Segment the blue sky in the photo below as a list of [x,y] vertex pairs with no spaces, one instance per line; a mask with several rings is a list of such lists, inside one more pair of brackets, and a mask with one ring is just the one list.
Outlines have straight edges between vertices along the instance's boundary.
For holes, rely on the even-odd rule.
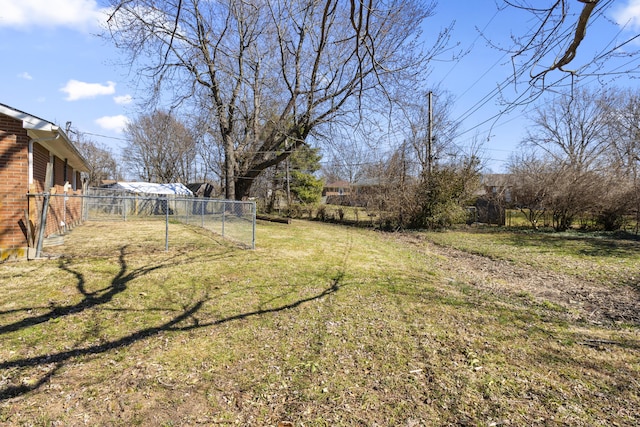
[[[454,105],[454,117],[462,121],[457,144],[463,148],[471,146],[475,140],[482,144],[483,155],[488,159],[488,166],[495,172],[503,172],[509,156],[520,149],[519,143],[526,135],[526,128],[529,123],[526,116],[535,107],[551,100],[556,95],[552,93],[546,94],[536,102],[500,115],[505,106],[500,104],[497,90],[499,86],[507,100],[512,100],[523,94],[527,82],[522,80],[518,86],[506,82],[513,77],[513,67],[510,55],[488,46],[487,38],[493,43],[507,48],[511,43],[511,35],[524,35],[527,30],[538,27],[539,21],[533,20],[530,14],[510,8],[500,10],[495,6],[502,1],[483,0],[479,1],[439,1],[437,20],[444,22],[455,20],[455,28],[452,41],[459,42],[461,47],[469,52],[461,60],[454,63],[438,65],[432,76],[436,86],[449,91],[456,97]],[[615,0],[603,16],[592,19],[585,38],[570,69],[584,63],[611,44],[625,40],[640,32],[640,0]],[[579,84],[598,87],[613,85],[620,87],[638,87],[638,81],[629,74],[608,78],[586,78]],[[629,69],[640,66],[640,56],[630,62],[627,58],[619,60]],[[568,0],[570,11],[577,15],[583,5],[576,0]],[[538,7],[548,6],[553,2],[549,0],[528,2]],[[616,68],[617,60],[611,60],[607,67],[612,70]],[[635,43],[629,50],[640,49],[640,44]],[[555,72],[554,77],[564,73]]]
[[[3,59],[0,71],[0,102],[63,126],[68,120],[77,129],[117,152],[122,145],[122,130],[128,120],[135,118],[136,92],[128,69],[118,65],[124,58],[108,41],[95,36],[99,31],[99,24],[106,16],[99,1],[86,0],[0,0],[0,54]],[[430,36],[454,20],[455,24],[452,40],[469,53],[456,62],[434,62],[431,76],[432,86],[451,92],[455,96],[454,117],[462,119],[461,134],[457,142],[461,147],[468,147],[474,139],[481,142],[490,167],[495,172],[501,171],[510,153],[517,149],[525,130],[524,109],[519,109],[490,121],[502,108],[490,94],[512,74],[512,68],[508,56],[488,46],[477,30],[482,30],[494,43],[509,45],[509,36],[533,25],[528,15],[510,9],[498,12],[494,0],[456,1],[441,0],[434,16],[426,21],[425,36]],[[611,21],[589,27],[586,41],[579,52],[587,54],[596,47],[590,44],[611,40],[615,37],[627,37],[640,30],[640,0],[617,0],[606,16]],[[623,87],[638,85],[630,76],[619,76],[614,84]],[[512,84],[504,87],[506,96],[518,96]],[[568,0],[574,10],[580,10],[578,0]],[[591,84],[600,85],[604,82],[595,80]]]
[[122,61],[120,54],[109,42],[96,36],[99,31],[99,23],[105,19],[105,13],[94,0],[0,0],[0,54],[3,59],[3,65],[0,69],[0,102],[63,126],[69,121],[80,131],[90,134],[91,138],[116,150],[121,146],[122,130],[128,119],[135,117],[135,103],[133,91],[129,84],[128,70],[118,66]]

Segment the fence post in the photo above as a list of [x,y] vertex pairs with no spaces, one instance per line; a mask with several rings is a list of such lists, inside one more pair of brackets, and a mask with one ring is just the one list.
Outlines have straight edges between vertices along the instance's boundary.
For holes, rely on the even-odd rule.
[[67,229],[66,222],[67,222],[66,215],[66,208],[68,196],[65,194],[63,197],[63,208],[62,231],[64,235],[67,231]]
[[83,222],[86,222],[88,219],[89,200],[88,195],[84,194],[80,197],[82,197],[82,216]]
[[49,201],[50,193],[44,193],[44,198],[43,203],[42,214],[40,222],[40,227],[38,235],[38,240],[36,250],[36,258],[39,258],[41,255],[42,248],[45,231],[47,219],[49,205]]
[[256,223],[257,209],[255,201],[251,206],[252,210],[252,249],[255,249],[256,231]]
[[168,198],[165,198],[165,251],[168,251],[169,245],[169,202]]
[[221,233],[224,238],[225,235],[225,223],[226,207],[227,201],[223,201],[222,210],[222,226]]

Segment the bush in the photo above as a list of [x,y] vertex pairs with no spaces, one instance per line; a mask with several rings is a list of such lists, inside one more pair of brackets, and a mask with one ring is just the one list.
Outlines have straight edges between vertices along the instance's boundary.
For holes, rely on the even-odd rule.
[[619,230],[623,227],[624,223],[624,211],[620,210],[606,210],[599,213],[596,217],[596,224],[606,231],[615,231]]
[[411,226],[415,228],[422,228],[435,229],[448,227],[452,225],[466,222],[467,216],[466,207],[472,198],[479,181],[479,174],[477,170],[477,163],[472,160],[457,167],[452,166],[435,169],[428,178],[418,187],[417,202],[417,211],[411,219]]

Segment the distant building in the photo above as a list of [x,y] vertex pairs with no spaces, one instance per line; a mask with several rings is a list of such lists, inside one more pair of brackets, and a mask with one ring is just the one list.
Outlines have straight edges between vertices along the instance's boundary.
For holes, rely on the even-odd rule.
[[476,195],[478,196],[473,210],[473,218],[470,218],[470,222],[474,222],[498,225],[505,225],[506,221],[506,208],[513,204],[513,186],[511,181],[512,177],[510,174],[486,174],[481,177],[481,185]]
[[326,184],[323,189],[323,196],[348,196],[351,192],[351,186],[349,182],[345,181],[337,181]]
[[134,194],[163,195],[186,196],[194,196],[193,192],[186,186],[180,183],[158,183],[136,182],[122,182],[118,181],[103,186],[102,188],[121,191]]
[[350,204],[350,198],[352,189],[350,183],[346,181],[336,181],[326,184],[323,188],[322,195],[322,199],[323,203],[337,205],[346,205]]
[[93,187],[88,190],[88,193],[93,196],[110,197],[112,201],[123,198],[132,200],[131,210],[134,215],[140,215],[144,214],[155,215],[175,214],[178,210],[178,200],[182,200],[186,198],[193,198],[194,194],[188,187],[181,183],[160,183],[138,182],[129,182],[118,181],[106,184],[99,187]]
[[481,176],[481,186],[484,191],[482,194],[495,200],[499,200],[507,204],[513,203],[513,190],[512,175],[508,174],[486,174]]

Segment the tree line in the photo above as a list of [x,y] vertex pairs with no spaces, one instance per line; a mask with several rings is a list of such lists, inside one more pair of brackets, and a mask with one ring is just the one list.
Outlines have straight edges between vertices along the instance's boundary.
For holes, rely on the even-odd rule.
[[[628,215],[640,213],[640,92],[628,89],[610,88],[597,91],[578,89],[550,98],[530,113],[526,138],[520,142],[520,150],[509,160],[507,181],[496,196],[499,200],[508,190],[512,207],[520,210],[535,229],[542,225],[542,218],[550,215],[555,230],[566,230],[587,214],[598,227],[608,230],[620,229]],[[399,146],[380,157],[348,146],[335,145],[329,150],[306,146],[299,149],[287,160],[264,170],[255,180],[248,195],[264,201],[265,209],[273,209],[279,197],[287,202],[318,203],[323,184],[328,181],[369,182],[368,187],[361,191],[359,203],[383,214],[387,223],[403,227],[436,227],[464,221],[467,207],[477,195],[483,166],[480,150],[461,152],[455,143],[455,120],[450,118],[450,104],[445,102],[435,109],[434,123],[435,133],[442,136],[432,143],[433,166],[429,172],[425,156],[427,141],[425,114],[420,114],[423,104],[417,103],[418,113],[408,108],[399,120],[406,131]],[[122,153],[122,165],[138,179],[151,182],[190,182],[212,178],[221,187],[224,183],[222,157],[207,164],[208,147],[199,142],[196,130],[167,112],[157,111],[131,122],[126,129],[127,143]],[[105,148],[84,140],[81,147],[91,165],[90,180],[93,185],[117,174],[115,155]]]
[[613,88],[596,91],[579,89],[554,97],[533,112],[529,117],[531,123],[526,139],[521,142],[522,152],[512,158],[509,166],[515,206],[525,214],[532,227],[539,227],[540,219],[547,213],[551,214],[554,228],[558,230],[567,230],[582,215],[590,215],[598,226],[606,230],[616,230],[622,227],[626,214],[635,213],[637,221],[640,210],[640,181],[638,176],[640,164],[640,92]]
[[[435,1],[377,0],[343,2],[335,0],[260,0],[255,2],[182,0],[113,0],[105,36],[120,49],[146,90],[142,114],[125,128],[127,142],[119,164],[105,157],[105,147],[93,144],[96,162],[90,180],[95,184],[107,175],[135,177],[145,181],[214,181],[227,199],[260,197],[269,209],[281,198],[309,203],[317,199],[320,172],[327,180],[376,183],[362,190],[362,197],[394,226],[435,227],[461,221],[478,188],[483,160],[477,145],[465,152],[455,144],[458,124],[450,112],[452,100],[445,90],[425,89],[433,60],[457,60],[462,52],[451,41],[453,24],[434,30],[430,24],[436,10]],[[602,17],[610,2],[579,0],[580,13],[572,24],[569,1],[549,2],[548,7],[531,8],[527,2],[507,1],[497,9],[511,8],[540,17],[538,30],[513,38],[512,57],[517,81],[531,64],[541,64],[563,46],[554,62],[533,74],[530,84],[535,93],[563,85],[548,85],[554,72],[571,79],[569,90],[534,111],[524,153],[512,159],[509,169],[518,206],[536,227],[542,214],[552,212],[556,229],[570,227],[577,216],[588,211],[597,216],[600,224],[607,229],[618,227],[625,213],[637,206],[635,147],[631,147],[631,122],[624,124],[635,95],[618,89],[588,93],[573,85],[588,68],[567,69],[584,41],[586,24]],[[600,64],[620,51],[627,42],[602,54],[588,64]],[[433,111],[425,111],[427,94],[433,92],[438,101]]]

